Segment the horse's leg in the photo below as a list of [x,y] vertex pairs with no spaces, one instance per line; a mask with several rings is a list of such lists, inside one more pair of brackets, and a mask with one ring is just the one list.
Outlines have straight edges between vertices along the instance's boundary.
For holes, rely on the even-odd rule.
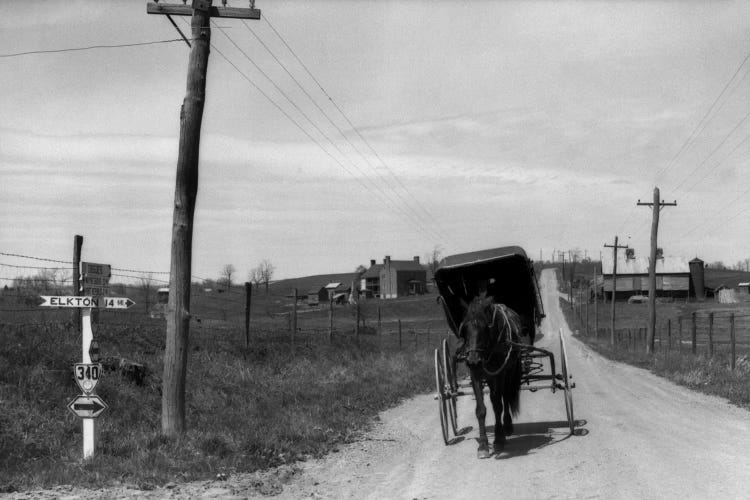
[[[495,416],[495,435],[493,444],[494,452],[498,453],[502,451],[506,440],[504,426],[501,425],[504,405],[503,390],[502,392],[503,385],[501,382],[496,381],[490,382],[491,386],[491,399]],[[507,408],[505,414],[507,416]]]
[[504,435],[508,436],[513,434],[514,429],[512,419],[512,414],[509,397],[503,397],[504,414],[503,417],[503,429]]
[[475,373],[474,368],[471,371],[471,380],[476,402],[476,416],[478,421],[479,431],[479,445],[477,453],[477,458],[490,458],[488,441],[485,423],[486,411],[486,407],[484,403],[483,385],[481,375]]

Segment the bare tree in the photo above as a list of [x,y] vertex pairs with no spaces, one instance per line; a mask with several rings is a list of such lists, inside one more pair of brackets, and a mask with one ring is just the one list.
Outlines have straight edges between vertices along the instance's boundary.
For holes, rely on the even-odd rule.
[[431,252],[425,255],[426,264],[430,270],[434,273],[437,269],[442,258],[442,249],[439,245],[435,245]]
[[263,278],[259,266],[250,270],[248,274],[248,281],[254,285],[257,291],[259,289],[259,285],[263,282]]
[[228,264],[223,267],[221,274],[221,278],[225,280],[227,287],[227,292],[231,291],[232,277],[236,271],[235,267],[231,264]]
[[271,262],[267,259],[263,259],[259,265],[258,268],[261,278],[261,282],[265,284],[265,289],[267,295],[268,292],[269,284],[272,279],[274,274],[275,268]]

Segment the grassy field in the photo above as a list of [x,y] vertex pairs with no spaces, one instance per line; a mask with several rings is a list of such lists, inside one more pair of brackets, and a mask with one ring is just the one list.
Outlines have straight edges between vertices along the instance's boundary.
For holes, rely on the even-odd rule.
[[253,303],[249,344],[245,345],[244,302],[242,295],[195,297],[193,309],[205,315],[191,325],[191,347],[187,378],[187,432],[181,439],[166,439],[160,432],[162,362],[165,320],[150,319],[144,310],[118,314],[101,314],[94,330],[104,358],[132,360],[148,368],[144,380],[133,380],[115,370],[105,371],[96,391],[110,407],[97,421],[95,459],[84,464],[81,459],[81,422],[65,406],[80,392],[72,377],[72,364],[80,361],[81,338],[69,311],[14,310],[6,302],[0,330],[0,492],[64,484],[102,485],[121,483],[145,486],[213,477],[220,472],[251,471],[328,453],[341,443],[351,441],[368,426],[377,413],[407,397],[432,389],[431,352],[447,329],[434,295],[364,304],[360,311],[366,326],[358,337],[353,335],[356,315],[351,306],[335,306],[333,338],[329,338],[330,310],[300,307],[297,332],[289,331],[290,300],[279,296],[261,295]]
[[[750,409],[750,331],[747,324],[748,304],[721,305],[711,302],[685,303],[657,303],[658,324],[654,354],[645,354],[645,334],[647,311],[647,304],[617,303],[615,345],[610,343],[610,303],[604,308],[599,305],[599,332],[596,336],[592,304],[589,304],[589,322],[587,331],[585,311],[581,314],[566,301],[560,300],[569,324],[578,337],[606,357],[648,369],[679,384],[707,393],[724,397],[734,404]],[[735,333],[737,340],[734,369],[729,342],[729,316],[735,314]],[[692,313],[696,314],[696,337],[695,354],[692,348]],[[710,312],[714,312],[713,335],[713,349],[710,348],[709,335],[710,325],[709,320]],[[682,335],[678,328],[682,321]]]

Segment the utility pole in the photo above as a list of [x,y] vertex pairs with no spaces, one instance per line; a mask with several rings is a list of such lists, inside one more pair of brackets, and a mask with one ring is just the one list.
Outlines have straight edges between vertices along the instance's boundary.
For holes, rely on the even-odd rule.
[[604,247],[613,249],[613,263],[612,286],[611,313],[611,324],[610,341],[611,345],[615,345],[615,335],[616,313],[616,288],[617,266],[617,250],[622,248],[623,249],[629,248],[627,245],[623,246],[618,245],[618,237],[615,235],[614,245],[605,244]]
[[193,0],[192,6],[151,2],[147,3],[147,13],[165,15],[191,15],[192,44],[190,50],[186,91],[180,114],[180,132],[173,216],[170,274],[170,289],[166,317],[167,321],[162,394],[162,433],[173,437],[186,431],[185,404],[187,361],[189,346],[190,292],[193,222],[198,186],[198,169],[200,133],[206,92],[206,78],[211,34],[210,25],[211,17],[225,17],[259,19],[260,11],[253,8],[241,9],[224,7],[212,7],[212,0]]
[[638,201],[636,206],[647,206],[652,207],[651,249],[650,250],[649,275],[649,295],[648,310],[649,320],[647,326],[646,353],[651,353],[654,351],[656,316],[656,271],[657,249],[657,239],[660,209],[665,206],[676,206],[678,202],[667,203],[660,200],[660,192],[658,187],[654,187],[653,202],[649,203]]

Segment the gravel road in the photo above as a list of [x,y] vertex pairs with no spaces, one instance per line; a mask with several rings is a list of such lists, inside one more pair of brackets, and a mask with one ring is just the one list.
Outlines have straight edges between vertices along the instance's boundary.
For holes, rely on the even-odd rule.
[[[568,343],[569,369],[577,386],[573,393],[578,428],[575,436],[568,433],[563,393],[546,391],[522,392],[521,411],[503,454],[486,460],[476,459],[476,424],[472,396],[458,398],[459,426],[472,426],[462,441],[445,447],[440,436],[437,403],[432,394],[419,396],[381,414],[378,424],[362,441],[345,446],[326,458],[261,474],[235,475],[224,481],[201,482],[145,491],[119,489],[95,492],[70,489],[38,493],[38,497],[79,498],[244,498],[271,495],[284,499],[319,498],[423,499],[558,498],[654,498],[750,498],[750,412],[734,407],[724,400],[687,390],[641,369],[606,360],[573,338],[559,307],[556,277],[552,271],[542,272],[541,283],[546,313],[539,345],[558,354],[557,330],[562,329]],[[37,497],[33,493],[29,496],[14,494],[13,498]],[[495,421],[488,406],[488,423]]]

